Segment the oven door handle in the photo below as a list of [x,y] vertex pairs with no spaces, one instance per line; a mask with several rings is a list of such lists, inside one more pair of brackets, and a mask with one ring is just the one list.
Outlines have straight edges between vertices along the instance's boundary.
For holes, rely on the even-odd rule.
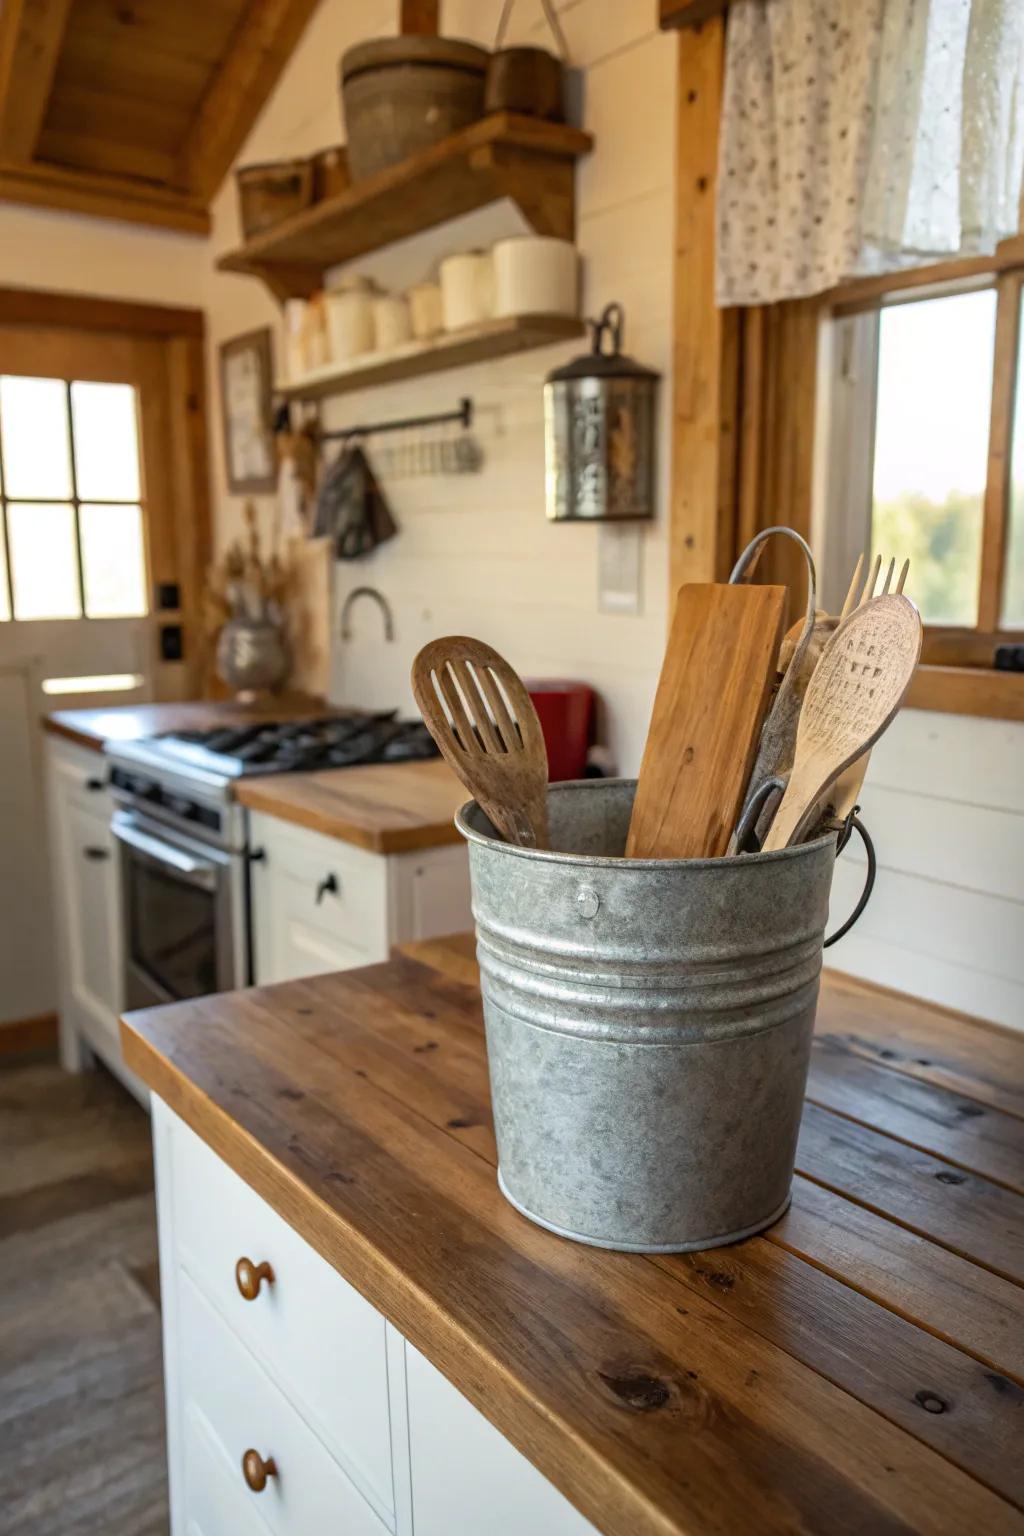
[[207,889],[215,888],[218,876],[217,865],[193,858],[190,854],[139,829],[128,821],[116,816],[112,819],[111,832],[119,841],[161,865],[171,868],[197,885]]

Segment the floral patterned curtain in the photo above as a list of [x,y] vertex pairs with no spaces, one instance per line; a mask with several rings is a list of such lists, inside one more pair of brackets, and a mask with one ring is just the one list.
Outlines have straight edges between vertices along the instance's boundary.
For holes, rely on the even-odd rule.
[[994,250],[995,243],[1018,230],[1024,151],[1024,0],[737,0],[730,6],[717,197],[717,295],[720,305],[761,304],[818,293],[848,278]]

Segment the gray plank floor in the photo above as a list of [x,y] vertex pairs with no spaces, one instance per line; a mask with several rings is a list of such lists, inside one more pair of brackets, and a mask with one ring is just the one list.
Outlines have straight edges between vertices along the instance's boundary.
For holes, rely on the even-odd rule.
[[103,1070],[71,1078],[53,1060],[0,1063],[0,1536],[166,1536],[168,1525],[155,1209],[149,1120],[133,1098]]

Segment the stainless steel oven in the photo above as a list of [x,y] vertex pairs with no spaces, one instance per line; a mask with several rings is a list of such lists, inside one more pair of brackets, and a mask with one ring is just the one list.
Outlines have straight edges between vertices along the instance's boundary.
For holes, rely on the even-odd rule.
[[119,848],[125,930],[126,1006],[132,1008],[193,997],[246,985],[248,978],[236,934],[244,915],[245,892],[241,884],[242,860],[233,853],[184,834],[130,810],[118,810],[111,827]]
[[122,897],[125,1007],[143,1007],[244,987],[251,981],[245,812],[231,798],[223,781],[202,773],[168,770],[145,759],[141,743],[134,759],[121,749],[111,755],[110,787],[117,806],[110,826],[117,848]]

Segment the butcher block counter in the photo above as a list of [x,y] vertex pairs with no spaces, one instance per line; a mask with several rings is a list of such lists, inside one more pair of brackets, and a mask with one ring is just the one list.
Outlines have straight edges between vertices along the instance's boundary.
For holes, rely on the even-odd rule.
[[[1024,1533],[1024,1457],[1020,1455],[1024,1367],[1024,1038],[831,975],[823,982],[791,1211],[768,1232],[733,1247],[682,1256],[623,1255],[572,1244],[532,1225],[503,1200],[497,1187],[480,999],[471,938],[412,946],[384,965],[130,1014],[122,1024],[125,1058],[169,1108],[180,1133],[209,1148],[299,1237],[406,1339],[410,1357],[439,1372],[600,1531],[612,1536],[709,1536],[713,1533]],[[239,1301],[246,1325],[256,1309]]]
[[426,761],[367,765],[307,772],[257,776],[239,781],[234,793],[237,800],[251,809],[382,854],[406,852],[462,841],[452,818],[469,797],[464,787],[440,759]]

